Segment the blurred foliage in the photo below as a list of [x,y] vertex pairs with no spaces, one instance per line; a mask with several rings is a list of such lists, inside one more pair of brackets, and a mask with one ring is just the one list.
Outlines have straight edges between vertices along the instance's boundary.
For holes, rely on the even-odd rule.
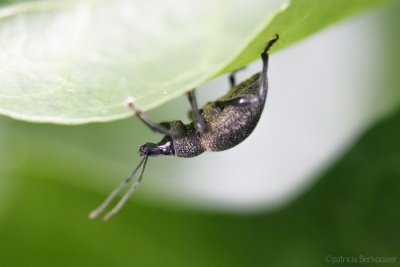
[[393,116],[376,125],[363,136],[348,153],[323,175],[319,181],[295,202],[277,211],[252,215],[233,215],[175,208],[167,206],[156,206],[136,200],[127,204],[123,211],[109,223],[87,220],[87,213],[102,200],[103,196],[54,179],[50,173],[32,173],[30,168],[1,174],[18,183],[13,203],[3,215],[0,231],[0,266],[208,266],[264,266],[268,264],[275,266],[322,266],[325,255],[397,256],[400,249],[399,207],[400,191],[400,112],[396,112]]

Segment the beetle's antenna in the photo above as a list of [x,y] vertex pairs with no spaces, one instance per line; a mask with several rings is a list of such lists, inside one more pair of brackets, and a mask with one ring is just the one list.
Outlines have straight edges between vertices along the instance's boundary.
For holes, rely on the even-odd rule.
[[89,216],[90,219],[96,218],[100,213],[104,211],[104,210],[116,196],[132,179],[135,174],[142,165],[141,173],[139,177],[132,185],[128,191],[122,198],[118,203],[104,218],[104,220],[108,220],[120,210],[130,196],[141,181],[143,177],[144,170],[147,162],[148,156],[145,156],[138,165],[133,171],[130,176],[120,183],[120,184],[105,200],[101,205],[90,213]]
[[123,206],[134,191],[136,188],[140,183],[143,177],[144,172],[145,168],[148,158],[148,156],[145,156],[140,164],[141,165],[143,164],[140,174],[139,178],[136,180],[125,194],[113,209],[104,216],[104,220],[106,221],[108,220],[118,212]]

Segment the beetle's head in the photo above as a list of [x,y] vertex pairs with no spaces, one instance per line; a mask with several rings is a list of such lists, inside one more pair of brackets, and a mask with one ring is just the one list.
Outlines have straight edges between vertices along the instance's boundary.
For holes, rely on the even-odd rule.
[[149,142],[143,145],[139,148],[139,153],[142,157],[147,156],[161,156],[168,155],[172,156],[175,155],[175,151],[171,136],[165,136],[160,142],[156,144],[154,143],[149,143]]

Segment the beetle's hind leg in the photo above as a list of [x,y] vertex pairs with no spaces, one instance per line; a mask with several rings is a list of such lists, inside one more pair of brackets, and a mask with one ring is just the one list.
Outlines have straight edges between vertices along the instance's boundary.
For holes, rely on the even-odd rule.
[[224,108],[227,106],[233,106],[243,108],[260,105],[259,104],[260,102],[260,98],[257,96],[248,95],[245,95],[241,96],[225,100],[221,101],[217,101],[213,104],[217,107],[220,108]]
[[[260,81],[259,86],[260,86],[258,95],[245,95],[239,96],[229,99],[222,101],[216,101],[214,106],[221,108],[232,105],[238,107],[247,107],[256,106],[260,104],[262,100],[266,97],[268,88],[267,75],[269,57],[268,52],[274,43],[280,38],[277,34],[276,36],[269,41],[266,46],[261,56],[263,62],[263,66],[260,77]],[[234,77],[231,73],[231,77]],[[233,78],[233,84],[235,79]],[[232,79],[231,82],[232,84]]]

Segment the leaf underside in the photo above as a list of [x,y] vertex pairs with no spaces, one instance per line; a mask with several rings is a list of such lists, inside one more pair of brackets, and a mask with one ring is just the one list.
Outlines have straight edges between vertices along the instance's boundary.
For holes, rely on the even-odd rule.
[[[283,48],[346,16],[371,6],[389,1],[346,1],[293,1],[290,6],[288,0],[196,1],[171,0],[167,1],[88,0],[84,1],[18,1],[0,8],[0,113],[19,119],[35,122],[48,122],[64,124],[73,124],[113,120],[133,115],[124,104],[124,98],[133,96],[142,110],[153,108],[219,75],[241,67],[258,58],[265,44],[274,34],[280,33],[281,39],[272,50]],[[333,6],[336,11],[331,13]]]

